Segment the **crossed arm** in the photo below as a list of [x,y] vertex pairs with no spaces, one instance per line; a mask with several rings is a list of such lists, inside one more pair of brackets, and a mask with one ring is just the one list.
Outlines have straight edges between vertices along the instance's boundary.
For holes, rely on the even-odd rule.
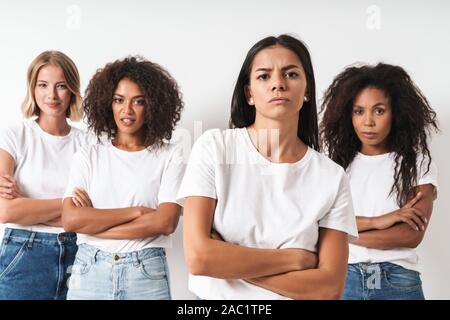
[[43,224],[51,226],[63,227],[68,231],[90,234],[103,238],[114,239],[133,239],[161,235],[167,235],[173,233],[178,223],[180,208],[176,203],[161,203],[156,209],[141,207],[135,207],[116,209],[94,209],[88,195],[83,190],[76,190],[74,198],[66,198],[62,204],[62,199],[51,199],[39,200],[26,197],[20,189],[18,182],[14,178],[15,161],[9,153],[0,148],[0,223],[15,223],[25,225]]
[[96,209],[92,207],[92,203],[87,193],[83,190],[75,188],[73,197],[64,198],[63,207],[62,222],[65,230],[80,233],[92,235],[102,238],[111,239],[135,239],[161,235],[168,235],[174,232],[178,222],[180,211],[180,207],[174,203],[161,203],[156,209],[138,206],[134,207],[111,209]]
[[357,216],[357,221],[359,237],[353,244],[369,248],[382,249],[390,249],[402,247],[407,248],[415,248],[421,243],[432,214],[434,191],[434,186],[430,184],[421,185],[416,188],[416,195],[401,208],[381,216],[372,218]]
[[62,208],[61,203],[61,199],[33,199],[25,196],[20,189],[18,184],[14,177],[15,162],[12,156],[7,152],[0,148],[0,223],[15,223],[25,225],[45,224],[52,226],[61,226],[61,222],[60,218]]
[[211,236],[213,215],[216,202],[215,199],[203,197],[188,197],[185,204],[184,215],[184,244],[186,261],[190,272],[195,275],[201,275],[225,279],[243,279],[253,284],[294,299],[335,299],[339,298],[344,288],[347,266],[348,252],[347,233],[321,228],[320,232],[318,257],[314,253],[301,249],[264,249],[245,247],[225,242]]

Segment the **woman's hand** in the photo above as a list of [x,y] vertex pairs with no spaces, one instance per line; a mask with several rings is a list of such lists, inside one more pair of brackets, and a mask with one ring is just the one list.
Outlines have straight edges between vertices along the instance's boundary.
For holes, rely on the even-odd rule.
[[16,179],[10,175],[8,174],[4,174],[0,176],[0,197],[11,200],[14,199],[18,198],[23,197],[23,195],[18,185],[18,183]]
[[91,200],[89,196],[86,191],[79,188],[75,188],[73,191],[72,200],[75,206],[80,207],[93,207]]
[[401,208],[392,212],[383,215],[378,217],[374,218],[374,222],[376,229],[383,230],[389,228],[395,224],[401,222],[408,224],[411,228],[417,231],[421,230],[425,230],[425,226],[428,222],[423,212],[413,206],[422,198],[422,193],[418,191],[417,195]]

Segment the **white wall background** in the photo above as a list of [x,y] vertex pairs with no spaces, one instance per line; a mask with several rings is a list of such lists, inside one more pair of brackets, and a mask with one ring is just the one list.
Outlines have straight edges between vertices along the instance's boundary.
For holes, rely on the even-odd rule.
[[[444,0],[414,1],[355,0],[339,1],[245,1],[219,0],[185,1],[180,0],[150,1],[129,0],[125,1],[50,0],[32,1],[0,1],[0,127],[21,121],[20,104],[25,95],[26,69],[33,58],[42,51],[50,49],[62,50],[75,61],[81,73],[83,92],[94,71],[106,63],[130,54],[140,54],[166,67],[178,81],[184,94],[185,110],[179,127],[192,131],[195,121],[202,121],[203,130],[214,127],[226,128],[228,120],[230,100],[236,78],[247,51],[255,42],[266,36],[287,33],[297,34],[306,42],[312,54],[317,82],[317,92],[319,99],[333,77],[347,65],[357,62],[375,63],[381,61],[403,66],[423,91],[438,114],[442,132],[432,140],[432,153],[440,171],[439,182],[439,195],[426,236],[419,249],[422,258],[424,290],[428,299],[450,299],[450,279],[447,275],[450,268],[449,232],[450,222],[450,170],[446,164],[450,153],[448,146],[450,123],[449,97],[450,53],[450,2]],[[193,299],[187,288],[187,271],[184,262],[181,237],[182,220],[174,238],[174,247],[168,251],[172,284],[172,294],[175,299]]]

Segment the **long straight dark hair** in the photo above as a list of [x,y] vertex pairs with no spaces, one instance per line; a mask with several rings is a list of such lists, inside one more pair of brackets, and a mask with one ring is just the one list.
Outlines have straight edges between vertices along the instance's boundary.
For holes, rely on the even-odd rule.
[[249,85],[251,68],[255,57],[257,53],[264,49],[275,45],[279,45],[288,49],[295,53],[302,63],[306,76],[309,100],[304,102],[299,114],[299,123],[297,135],[303,142],[315,150],[320,151],[318,132],[318,128],[317,109],[315,93],[315,79],[310,55],[306,46],[300,40],[288,35],[284,34],[277,37],[272,36],[264,38],[258,42],[249,50],[242,66],[235,86],[231,104],[231,117],[229,123],[230,128],[240,128],[247,127],[254,123],[256,114],[254,106],[249,105],[245,95],[245,88]]

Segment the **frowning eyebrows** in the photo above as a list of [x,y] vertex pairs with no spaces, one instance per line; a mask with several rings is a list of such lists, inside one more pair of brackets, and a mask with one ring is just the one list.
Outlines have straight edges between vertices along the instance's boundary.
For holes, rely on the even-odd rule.
[[[293,65],[295,64],[291,64],[287,66],[286,66],[280,69],[283,71],[284,71],[295,68],[302,69],[301,66]],[[268,72],[273,70],[270,68],[259,68],[255,70],[256,72],[261,71],[263,71]]]

